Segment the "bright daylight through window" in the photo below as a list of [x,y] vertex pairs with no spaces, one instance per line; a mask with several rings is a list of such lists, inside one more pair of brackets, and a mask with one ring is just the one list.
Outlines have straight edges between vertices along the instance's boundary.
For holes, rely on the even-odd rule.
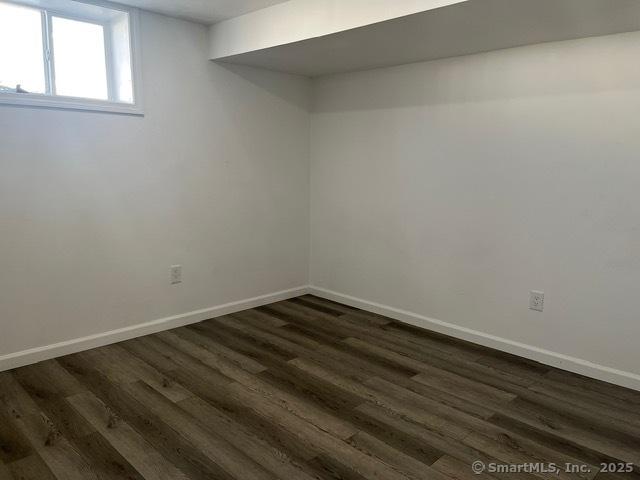
[[0,103],[134,112],[139,109],[139,94],[134,73],[133,11],[124,7],[101,4],[82,3],[70,0],[23,0],[19,3],[0,0]]

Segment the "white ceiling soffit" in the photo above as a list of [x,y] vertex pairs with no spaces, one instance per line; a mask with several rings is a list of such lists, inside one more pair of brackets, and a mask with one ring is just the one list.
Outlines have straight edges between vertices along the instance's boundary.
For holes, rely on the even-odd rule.
[[205,24],[211,24],[240,15],[288,1],[289,0],[114,0],[119,3],[171,16],[185,19]]
[[566,40],[640,30],[640,0],[469,0],[459,3],[336,33],[215,59],[225,62],[248,65],[314,77],[327,74],[367,69],[456,56],[545,42]]

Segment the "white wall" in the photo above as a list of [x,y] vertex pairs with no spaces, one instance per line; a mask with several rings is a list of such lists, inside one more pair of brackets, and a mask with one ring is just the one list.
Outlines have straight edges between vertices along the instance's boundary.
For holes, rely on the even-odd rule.
[[[307,284],[308,257],[308,80],[269,72],[220,66],[208,61],[207,27],[144,12],[142,16],[143,71],[146,117],[0,106],[0,356]],[[183,264],[184,284],[169,286],[169,265]]]
[[[640,121],[640,33],[556,43],[317,79],[309,145],[308,79],[208,62],[207,28],[147,12],[141,16],[146,117],[8,107],[0,106],[0,356],[303,285],[308,281],[309,211],[309,147],[311,151],[311,283],[318,287],[445,321],[454,325],[640,375],[638,286],[640,282]],[[528,290],[545,290],[547,306],[542,314],[527,310]],[[182,263],[185,283],[170,287],[167,267]]]
[[[640,294],[640,120],[640,32],[499,51],[485,54],[328,77],[317,80],[312,121],[311,214],[311,285],[396,308],[511,341],[592,362],[600,366],[640,374]],[[545,313],[528,311],[528,291],[534,289],[546,292]]]

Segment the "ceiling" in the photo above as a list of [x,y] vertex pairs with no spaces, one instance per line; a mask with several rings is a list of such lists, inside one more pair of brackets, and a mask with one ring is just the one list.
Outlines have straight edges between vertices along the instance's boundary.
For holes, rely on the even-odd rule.
[[288,0],[115,0],[119,3],[176,17],[187,19],[201,23],[210,24],[274,5],[279,3],[283,3]]
[[476,53],[531,44],[580,38],[640,30],[640,0],[468,0],[460,3],[362,27],[269,48],[216,59],[224,62],[248,65],[313,77],[328,74],[396,65]]

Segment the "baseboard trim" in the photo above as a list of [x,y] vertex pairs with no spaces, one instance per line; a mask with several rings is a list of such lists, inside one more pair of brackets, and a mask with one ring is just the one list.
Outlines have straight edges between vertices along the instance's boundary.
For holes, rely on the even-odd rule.
[[288,299],[308,293],[308,286],[302,286],[208,308],[189,312],[97,334],[66,341],[41,347],[34,348],[6,355],[0,357],[0,371],[3,371],[74,353],[115,343],[146,335],[203,321],[212,318]]
[[548,365],[607,382],[640,391],[640,375],[615,369],[573,357],[532,346],[435,319],[411,312],[373,302],[315,286],[309,286],[308,293],[324,298],[368,311],[386,316],[405,323],[499,350],[533,360]]

